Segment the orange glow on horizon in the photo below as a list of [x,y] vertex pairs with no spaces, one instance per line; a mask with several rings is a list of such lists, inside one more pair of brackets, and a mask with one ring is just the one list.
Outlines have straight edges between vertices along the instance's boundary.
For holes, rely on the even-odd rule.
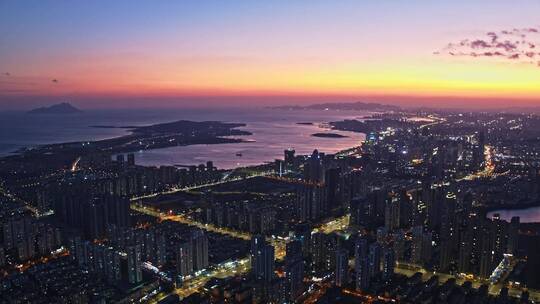
[[12,75],[12,82],[0,85],[4,96],[69,96],[134,97],[251,96],[281,96],[304,97],[330,96],[337,97],[368,96],[372,98],[438,99],[464,98],[469,100],[494,98],[520,101],[524,104],[531,104],[540,101],[540,68],[535,66],[488,61],[457,61],[435,57],[418,57],[405,62],[399,59],[380,61],[359,60],[348,63],[341,60],[316,64],[308,60],[257,62],[259,61],[232,62],[228,59],[218,59],[206,61],[157,60],[145,63],[127,56],[121,64],[113,62],[119,58],[95,58],[92,66],[84,60],[65,61],[63,67],[56,69],[63,72],[54,75],[60,80],[53,84],[39,66],[33,70],[23,71],[33,76]]

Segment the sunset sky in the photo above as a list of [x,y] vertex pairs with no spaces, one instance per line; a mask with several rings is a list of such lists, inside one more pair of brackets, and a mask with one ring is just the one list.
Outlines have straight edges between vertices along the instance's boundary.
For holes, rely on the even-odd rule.
[[192,105],[193,103],[222,105],[304,103],[327,101],[376,101],[406,105],[491,107],[500,106],[540,106],[540,1],[472,1],[468,0],[440,1],[389,0],[365,1],[224,1],[20,1],[0,0],[0,109],[22,108],[57,101],[69,101],[83,107],[170,106]]

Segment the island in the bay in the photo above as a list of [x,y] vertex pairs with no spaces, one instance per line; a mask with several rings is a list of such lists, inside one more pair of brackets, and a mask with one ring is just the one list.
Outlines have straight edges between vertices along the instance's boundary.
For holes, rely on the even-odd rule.
[[77,108],[69,103],[65,102],[61,103],[55,104],[54,105],[36,108],[31,110],[26,113],[30,114],[53,114],[57,115],[82,113],[83,111]]
[[347,136],[335,133],[315,133],[310,135],[313,137],[328,138],[345,138],[349,136]]

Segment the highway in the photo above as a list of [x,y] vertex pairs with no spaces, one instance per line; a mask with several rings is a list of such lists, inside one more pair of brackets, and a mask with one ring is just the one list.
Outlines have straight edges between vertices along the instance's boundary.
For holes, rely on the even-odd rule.
[[442,123],[446,122],[446,119],[439,117],[438,117],[434,115],[428,115],[428,118],[432,120],[433,121],[426,124],[424,124],[419,127],[420,129],[428,127]]
[[136,203],[131,203],[131,209],[147,215],[160,218],[162,220],[169,220],[192,226],[211,232],[227,235],[235,238],[239,238],[245,240],[251,240],[251,234],[245,232],[224,228],[218,227],[211,224],[201,223],[194,220],[184,215],[174,214],[168,214],[157,211],[155,209]]
[[495,164],[493,160],[493,158],[494,150],[492,146],[486,145],[484,151],[484,168],[476,172],[459,179],[456,179],[456,181],[471,180],[472,180],[480,178],[484,178],[493,177],[493,176],[495,169]]
[[189,191],[202,188],[219,185],[224,184],[231,182],[250,179],[252,178],[264,176],[269,176],[274,173],[268,172],[261,172],[263,173],[258,173],[243,177],[239,177],[228,179],[223,179],[219,181],[210,183],[179,188],[174,188],[158,192],[140,196],[134,197],[131,198],[131,201],[136,201],[144,199],[156,197],[160,195],[165,195],[177,193],[183,191]]

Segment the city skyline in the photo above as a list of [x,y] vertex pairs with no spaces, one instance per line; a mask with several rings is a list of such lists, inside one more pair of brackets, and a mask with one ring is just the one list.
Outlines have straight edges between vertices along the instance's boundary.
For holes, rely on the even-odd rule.
[[540,0],[453,1],[449,2],[419,0],[339,1],[309,0],[288,1],[194,0],[86,1],[0,0],[0,303],[57,303],[246,304],[462,303],[540,304],[540,58]]
[[540,27],[536,17],[540,11],[540,4],[535,1],[492,1],[489,5],[479,2],[428,3],[423,1],[362,3],[351,1],[336,3],[314,2],[228,3],[187,1],[181,3],[147,2],[86,3],[78,1],[68,3],[20,2],[7,1],[0,4],[0,68],[0,109],[15,109],[66,101],[88,108],[216,106],[245,106],[347,101],[370,101],[410,106],[487,108],[508,106],[537,107],[540,100]]

